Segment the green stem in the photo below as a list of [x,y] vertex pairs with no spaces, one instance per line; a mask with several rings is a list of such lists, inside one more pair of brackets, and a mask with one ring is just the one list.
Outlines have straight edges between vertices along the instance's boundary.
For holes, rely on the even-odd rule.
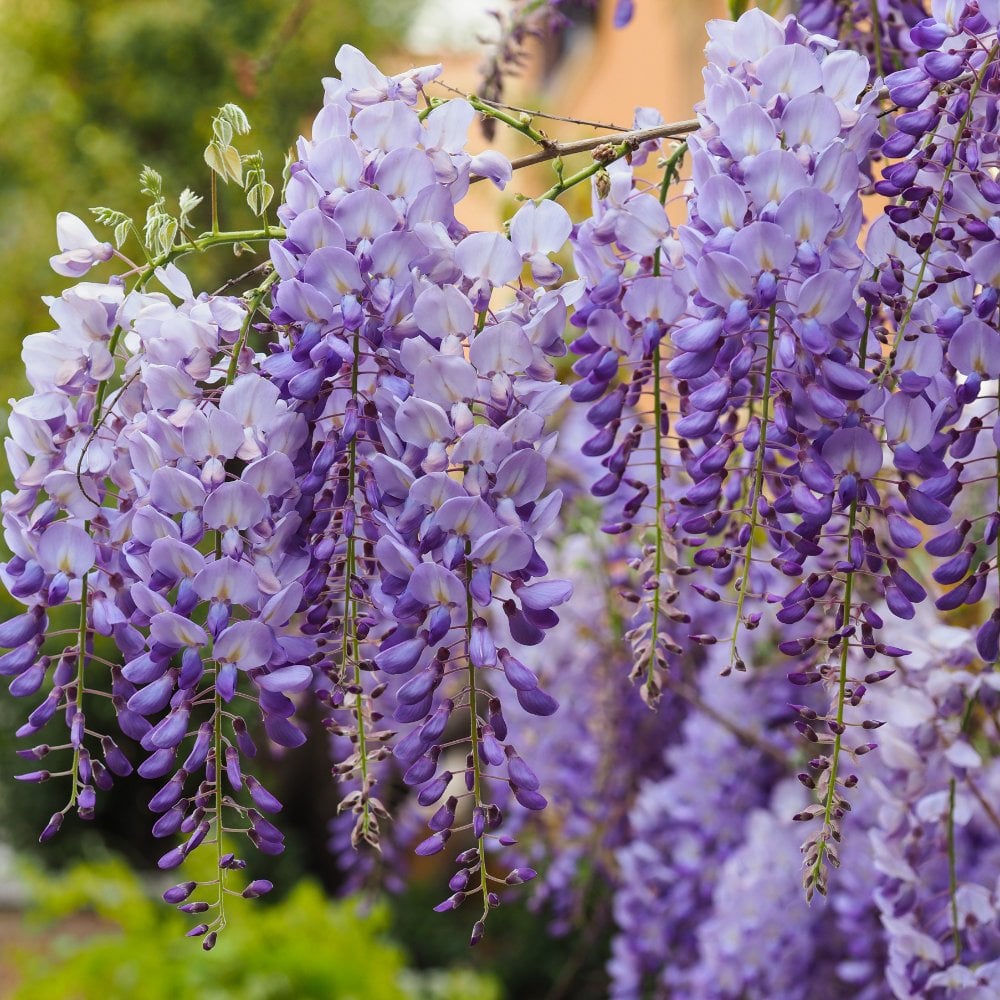
[[735,619],[730,644],[730,664],[735,663],[738,658],[737,642],[742,619],[751,566],[757,528],[758,502],[763,490],[771,390],[776,329],[776,305],[772,304],[769,312],[767,350],[765,365],[760,438],[754,461],[754,476],[753,487],[749,497],[750,531],[744,555],[744,563],[737,598]]
[[[836,790],[842,742],[848,674],[849,639],[842,637],[840,656],[836,716],[837,729],[830,758],[829,777],[825,795],[823,819],[824,832],[829,833],[834,804],[837,796]],[[850,621],[853,594],[854,570],[849,570],[846,575],[843,603],[842,626],[846,627]],[[817,856],[812,868],[809,881],[812,885],[818,883],[820,871],[826,851],[826,838],[819,840],[817,851]],[[849,542],[855,529],[857,516],[857,498],[851,504],[847,536]]]
[[[81,611],[78,632],[77,666],[74,697],[76,714],[82,712],[84,673],[87,660],[86,645],[88,634],[87,612],[88,602],[88,576],[86,573],[81,580]],[[71,769],[72,783],[70,798],[64,812],[72,808],[77,801],[81,785],[79,778],[80,747],[74,747]],[[84,526],[84,531],[89,530],[89,521]]]
[[[362,794],[362,831],[367,841],[371,823],[371,817],[368,799],[368,774],[367,743],[358,638],[354,622],[356,603],[351,590],[351,583],[355,573],[356,559],[355,538],[353,530],[347,540],[345,567],[344,625],[342,647],[342,665],[345,670],[349,661],[349,642],[353,663],[353,681],[357,689],[355,711],[358,739],[359,770]],[[347,496],[348,502],[353,502],[355,491],[357,444],[355,436],[349,444],[348,485]],[[359,332],[355,332],[353,345],[354,355],[351,380],[351,397],[356,400],[358,389],[360,343]]]
[[484,116],[498,121],[524,136],[541,147],[548,148],[553,142],[531,126],[530,121],[526,121],[527,115],[516,118],[502,110],[484,102],[474,95],[469,95],[466,99],[475,110]]
[[[471,651],[474,616],[473,600],[471,588],[472,564],[468,556],[471,549],[471,543],[466,543],[466,601],[467,605],[466,644],[469,696],[471,753],[473,764],[473,797],[475,807],[482,809],[482,770],[479,752],[479,744],[476,670],[472,660]],[[477,840],[481,880],[481,889],[484,907],[484,918],[489,910],[489,905],[485,842],[485,836],[479,836]]]
[[[655,473],[654,575],[658,585],[663,571],[663,528],[662,517],[664,501],[663,481],[664,477],[661,420],[662,411],[661,358],[660,343],[653,347],[652,370],[654,397],[654,449]],[[647,689],[652,691],[655,681],[661,608],[661,599],[658,588],[653,591],[651,610],[651,638],[649,658],[646,674]],[[671,182],[678,176],[680,163],[688,146],[684,142],[671,156],[666,165],[660,188],[659,198],[661,205],[665,203]],[[653,264],[653,275],[658,277],[661,273],[661,249],[658,245],[654,253]]]
[[[212,923],[220,929],[226,927],[225,902],[225,870],[222,866],[223,846],[223,796],[222,792],[223,748],[222,724],[224,707],[218,686],[219,662],[216,661],[213,688],[213,710],[212,723],[213,727],[214,777],[213,797],[214,803],[216,862],[219,889],[217,905],[218,913]],[[221,559],[222,551],[222,531],[215,531],[215,560]]]
[[217,192],[217,178],[214,169],[210,176],[211,217],[212,225],[212,234],[219,234],[219,222]]
[[237,374],[240,355],[246,344],[253,318],[271,286],[278,278],[277,272],[272,272],[259,287],[248,296],[248,310],[237,341],[234,346],[227,374],[227,385],[232,384]]
[[955,831],[956,779],[952,776],[949,781],[949,805],[947,821],[947,840],[950,906],[952,922],[952,937],[955,954],[955,963],[960,965],[962,958],[962,943],[959,918],[957,895],[957,857]]

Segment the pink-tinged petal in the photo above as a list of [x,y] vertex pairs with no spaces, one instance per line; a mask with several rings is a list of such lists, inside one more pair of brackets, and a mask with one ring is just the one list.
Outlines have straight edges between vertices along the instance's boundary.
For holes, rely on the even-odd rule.
[[359,187],[363,171],[363,161],[355,143],[346,137],[333,137],[313,144],[309,153],[308,164],[308,171],[327,192],[339,190],[351,191]]
[[796,307],[800,316],[817,321],[822,324],[829,324],[841,318],[848,310],[854,302],[852,284],[847,275],[839,271],[822,271],[806,280],[800,287]]
[[224,483],[212,492],[205,502],[203,514],[207,526],[215,529],[232,528],[247,529],[259,523],[270,513],[270,507],[257,491],[250,485],[241,481]]
[[947,355],[948,359],[958,371],[965,375],[978,374],[991,379],[1000,375],[1000,333],[993,327],[974,317],[967,318],[953,335],[948,346]]
[[131,521],[132,532],[135,538],[143,544],[149,546],[157,539],[163,537],[171,537],[180,538],[180,529],[176,522],[158,511],[155,507],[149,505],[136,508]]
[[275,451],[247,465],[240,478],[265,498],[280,498],[289,495],[292,491],[297,489],[293,464],[287,455],[282,452]]
[[644,194],[631,197],[615,219],[615,236],[619,243],[628,250],[644,255],[652,253],[670,233],[670,224],[664,208],[655,196]]
[[842,49],[826,55],[821,65],[821,72],[824,94],[839,104],[851,107],[856,103],[859,94],[867,87],[871,70],[870,62],[861,53]]
[[[857,194],[859,179],[858,159],[845,145],[835,143],[822,152],[817,159],[815,169],[812,176],[812,184],[818,190],[830,196],[836,204],[842,206]],[[786,196],[806,185],[797,183],[795,168],[785,165],[780,183],[783,187]]]
[[729,253],[743,262],[752,273],[771,272],[784,273],[796,255],[795,245],[780,226],[767,222],[754,222],[737,232],[733,239]]
[[409,497],[412,502],[436,510],[449,498],[468,495],[461,484],[446,473],[440,472],[421,476],[416,480],[410,492]]
[[49,257],[50,268],[56,273],[64,277],[79,278],[86,274],[96,262],[90,251],[83,249],[79,250],[68,251]]
[[818,249],[824,245],[831,231],[840,222],[840,213],[833,201],[829,196],[814,188],[804,188],[793,192],[779,205],[775,218],[776,223],[783,229],[786,234],[798,243],[808,242]]
[[411,469],[402,462],[383,455],[377,455],[372,458],[371,463],[376,482],[381,492],[397,499],[402,499],[407,496],[414,481],[414,475]]
[[622,300],[623,309],[634,319],[640,322],[644,322],[649,319],[657,319],[668,324],[675,322],[684,311],[686,300],[677,290],[672,280],[668,277],[645,276],[635,279],[630,285]]
[[91,247],[99,242],[86,224],[73,214],[66,212],[59,212],[56,219],[57,243],[61,251],[84,249]]
[[398,279],[409,274],[415,260],[426,255],[426,247],[412,232],[391,232],[378,237],[374,242],[371,249],[371,274]]
[[795,190],[808,186],[809,180],[804,167],[794,154],[788,151],[779,149],[766,152],[755,158],[746,171],[746,182],[758,208],[763,208],[770,203],[778,205]]
[[543,499],[534,504],[534,508],[525,525],[525,530],[533,537],[538,537],[550,527],[557,517],[562,505],[564,497],[562,490],[555,490]]
[[414,374],[414,396],[433,401],[444,407],[449,408],[456,402],[474,400],[477,394],[478,376],[472,365],[461,356],[436,354],[418,365]]
[[436,183],[436,178],[433,165],[427,154],[415,148],[396,148],[386,155],[376,170],[375,182],[380,192],[391,198],[412,199],[419,191]]
[[200,647],[208,644],[208,636],[204,629],[189,619],[172,611],[168,611],[157,615],[152,618],[150,625],[150,636],[153,641],[169,647]]
[[226,459],[234,458],[244,439],[242,424],[231,415],[215,408],[206,411],[198,410],[191,414],[184,426],[182,434],[186,453],[201,458],[211,456]]
[[726,174],[718,174],[709,178],[702,187],[698,202],[698,209],[701,219],[717,232],[723,229],[737,229],[742,227],[748,206],[746,195],[738,184]]
[[452,154],[462,153],[466,144],[470,127],[477,114],[468,101],[461,99],[453,99],[433,109],[424,121],[425,136],[423,142],[424,148],[436,148]]
[[821,94],[809,93],[795,98],[789,102],[782,113],[781,122],[785,146],[791,148],[802,145],[807,146],[814,150],[823,149],[839,136],[841,129],[841,119],[840,112],[833,100]]
[[204,600],[224,601],[248,607],[256,607],[260,597],[260,583],[253,569],[246,563],[226,557],[208,563],[194,578],[193,585],[196,593]]
[[572,596],[573,588],[569,581],[557,580],[548,580],[527,586],[515,586],[514,590],[515,594],[521,602],[522,606],[534,610],[546,610],[566,602]]
[[545,487],[547,476],[547,464],[545,459],[540,453],[529,448],[516,450],[502,462],[498,470],[495,490],[498,494],[509,497],[519,506],[537,499]]
[[534,551],[533,543],[520,529],[512,526],[505,526],[482,536],[473,546],[469,556],[473,561],[488,564],[495,571],[501,573],[511,573],[523,569],[531,559]]
[[[337,223],[318,208],[311,208],[300,213],[289,225],[287,231],[287,242],[291,248],[303,253],[309,253],[324,247],[334,247],[342,249],[346,247],[346,238],[341,228]],[[279,272],[284,280],[294,277],[298,270],[298,264],[294,257],[287,263],[288,273]]]
[[70,213],[62,212],[57,215],[57,243],[62,252],[50,258],[50,264],[55,272],[68,277],[80,277],[99,261],[107,261],[113,254],[113,248],[110,243],[99,241],[85,224],[77,217]]
[[360,142],[366,149],[388,151],[399,148],[416,147],[422,138],[422,128],[416,112],[400,101],[387,101],[361,109],[353,119],[353,128]]
[[273,648],[273,637],[270,628],[259,621],[243,621],[230,626],[221,633],[214,645],[213,655],[218,661],[232,663],[240,669],[247,670],[264,665],[270,658]]
[[449,335],[465,335],[471,332],[475,324],[475,314],[469,299],[456,287],[449,285],[442,288],[435,285],[427,288],[418,295],[413,307],[413,316],[420,330],[434,338],[439,338]]
[[356,258],[346,250],[333,247],[324,247],[313,252],[309,257],[303,269],[303,278],[306,283],[314,286],[331,302],[338,302],[345,296],[360,292],[365,286]]
[[472,464],[481,464],[490,472],[495,472],[501,461],[509,455],[512,449],[511,439],[504,432],[485,424],[478,424],[462,435],[452,451],[452,459],[455,465]]
[[282,628],[287,625],[291,617],[297,612],[303,596],[303,586],[297,582],[293,582],[284,588],[268,600],[261,610],[260,620],[273,628]]
[[393,230],[398,220],[397,211],[386,196],[370,188],[366,188],[349,194],[339,201],[334,211],[334,219],[340,226],[349,242],[355,242],[362,239],[372,240]]
[[868,480],[882,471],[883,455],[882,447],[869,430],[859,427],[836,430],[825,442],[822,450],[823,458],[834,471],[855,474]]
[[418,447],[425,448],[435,441],[450,440],[455,434],[445,411],[435,403],[409,396],[397,409],[395,421],[397,433],[405,441]]
[[461,241],[456,248],[455,258],[466,277],[475,280],[482,279],[495,286],[503,285],[513,281],[520,275],[522,262],[519,254],[509,241],[499,234],[490,232],[473,233]]
[[784,40],[784,30],[781,23],[758,8],[752,8],[735,21],[715,19],[708,22],[707,29],[711,40],[706,48],[706,54],[712,63],[725,67],[746,61],[754,63],[777,46],[781,46]]
[[230,414],[242,423],[244,428],[261,427],[273,420],[278,404],[280,392],[276,385],[256,374],[246,374],[238,377],[235,382],[223,391],[220,402],[220,409]]
[[446,531],[474,541],[486,533],[497,528],[497,517],[487,503],[481,497],[456,497],[445,501],[434,516],[434,525]]
[[437,564],[431,563],[421,563],[414,571],[407,585],[406,593],[417,601],[427,606],[441,604],[463,605],[466,598],[464,585],[454,573]]
[[148,555],[151,568],[173,581],[180,578],[194,578],[205,566],[205,556],[193,547],[173,538],[165,537],[153,542]]
[[50,525],[45,530],[38,544],[37,561],[47,573],[63,573],[72,578],[81,578],[92,568],[96,560],[96,547],[87,532],[79,526],[62,519]]
[[555,253],[563,247],[572,229],[572,222],[569,215],[562,206],[550,200],[539,203],[527,201],[510,220],[510,238],[515,249],[523,256],[539,253],[546,254]]
[[165,613],[171,611],[171,605],[163,595],[151,590],[145,585],[141,583],[135,583],[130,586],[129,591],[131,598],[140,612],[151,619],[158,614]]
[[200,394],[196,381],[190,376],[178,368],[159,364],[148,364],[143,366],[142,376],[144,388],[149,401],[158,410],[177,410],[184,401],[196,399]]
[[470,164],[470,175],[487,179],[493,183],[499,190],[504,190],[512,177],[512,166],[509,160],[500,153],[494,150],[487,150],[474,156]]
[[531,343],[519,325],[510,321],[504,321],[486,329],[475,337],[469,350],[469,359],[481,375],[502,372],[513,374],[525,371],[532,363],[534,353]]
[[752,283],[749,272],[743,263],[730,255],[720,252],[713,252],[706,255],[697,262],[696,275],[698,291],[711,302],[726,307],[735,301],[748,297],[752,291]]
[[968,267],[973,278],[981,285],[1000,289],[1000,243],[993,239],[975,252],[970,259]]
[[791,44],[772,49],[757,64],[755,75],[761,80],[760,101],[765,104],[779,94],[792,98],[818,90],[823,84],[819,61],[810,49],[801,44]]
[[774,122],[764,109],[756,104],[749,103],[736,108],[725,117],[719,126],[719,134],[722,141],[729,150],[733,158],[738,161],[748,156],[756,156],[779,145]]
[[375,554],[380,567],[385,569],[389,574],[403,580],[407,580],[419,564],[419,556],[393,537],[384,534],[376,544]]
[[150,502],[160,511],[169,514],[173,514],[199,510],[205,502],[206,496],[205,487],[197,478],[174,467],[162,467],[154,472],[150,481],[149,496]]
[[339,48],[334,61],[335,66],[340,73],[343,84],[354,90],[381,90],[383,94],[388,84],[388,79],[364,54],[361,50],[351,44],[344,44]]
[[303,323],[315,322],[320,323],[330,320],[333,312],[333,306],[329,298],[312,285],[294,278],[279,283],[275,296],[276,306],[293,321]]
[[263,690],[280,693],[298,692],[306,690],[313,682],[313,670],[307,665],[293,665],[280,668],[266,674],[260,675],[254,678],[255,683]]
[[895,443],[905,443],[916,452],[931,442],[935,432],[935,423],[930,405],[921,397],[908,396],[903,393],[896,393],[887,401],[883,413],[888,440]]

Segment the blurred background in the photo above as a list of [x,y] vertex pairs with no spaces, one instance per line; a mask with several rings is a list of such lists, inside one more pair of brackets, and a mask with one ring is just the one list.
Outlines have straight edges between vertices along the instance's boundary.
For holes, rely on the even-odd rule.
[[[159,848],[150,836],[144,802],[127,782],[102,798],[94,824],[71,824],[42,851],[35,842],[50,813],[61,805],[65,789],[14,784],[13,732],[22,706],[0,698],[0,997],[39,1000],[97,997],[299,998],[308,997],[544,998],[604,996],[608,917],[595,921],[585,942],[546,935],[546,916],[515,903],[492,916],[489,935],[470,956],[465,914],[438,916],[428,911],[440,898],[442,875],[431,863],[406,892],[374,905],[363,895],[334,902],[346,879],[327,847],[328,825],[336,800],[320,741],[269,765],[269,784],[286,805],[283,824],[289,846],[284,856],[259,871],[282,887],[272,902],[256,903],[208,957],[184,938],[178,915],[150,898]],[[0,400],[25,394],[19,344],[26,334],[51,328],[42,295],[57,294],[66,282],[49,271],[57,211],[70,211],[90,222],[89,207],[103,204],[140,217],[144,207],[136,180],[143,163],[158,169],[172,198],[185,186],[207,196],[208,171],[201,158],[215,110],[230,101],[246,110],[254,130],[240,145],[243,152],[260,149],[277,188],[285,152],[316,114],[335,51],[346,41],[360,47],[386,72],[442,60],[445,83],[463,93],[476,90],[502,0],[192,0],[0,0],[0,301],[4,303],[0,353]],[[611,27],[613,1],[580,10],[559,42],[529,45],[527,63],[503,94],[513,104],[628,127],[638,104],[654,104],[667,120],[689,117],[700,92],[704,21],[727,13],[725,0],[640,0],[633,24],[621,32]],[[213,288],[245,268],[218,252],[191,268],[197,287]],[[489,194],[471,206],[482,227],[513,211],[514,200]],[[240,191],[222,191],[222,217],[227,228],[249,221]],[[550,164],[516,180],[517,189],[534,194],[553,183]],[[594,135],[586,125],[536,121],[552,137]],[[511,156],[524,151],[510,136],[497,135],[497,144]],[[581,205],[590,197],[582,187],[572,194]],[[209,225],[204,204],[195,226]]]

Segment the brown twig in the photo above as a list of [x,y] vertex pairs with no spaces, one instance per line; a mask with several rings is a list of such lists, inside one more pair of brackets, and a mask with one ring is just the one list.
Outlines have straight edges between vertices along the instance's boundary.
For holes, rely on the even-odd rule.
[[[591,151],[603,145],[614,145],[627,142],[637,147],[645,142],[665,138],[684,136],[697,130],[701,125],[696,119],[669,123],[654,127],[566,142],[552,142],[542,148],[511,161],[512,170],[517,170],[560,157]],[[475,182],[483,178],[473,177],[470,182]]]

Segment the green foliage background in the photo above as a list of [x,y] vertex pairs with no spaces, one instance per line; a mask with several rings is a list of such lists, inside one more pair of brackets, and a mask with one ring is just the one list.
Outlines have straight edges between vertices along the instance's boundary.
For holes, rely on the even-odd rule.
[[[90,222],[89,206],[106,205],[142,217],[137,177],[143,162],[160,171],[172,199],[187,185],[206,198],[195,218],[208,228],[208,170],[202,159],[213,113],[225,102],[238,103],[250,117],[254,132],[239,143],[243,153],[262,149],[272,182],[279,188],[284,154],[322,102],[321,78],[333,73],[333,55],[347,41],[374,55],[397,43],[419,0],[131,0],[0,0],[0,220],[5,238],[0,242],[0,299],[4,304],[0,332],[0,391],[4,400],[23,391],[18,356],[23,335],[50,327],[40,295],[55,293],[67,283],[48,269],[48,257],[55,252],[55,214],[65,209]],[[231,196],[223,219],[233,226],[246,216],[241,192],[223,192]],[[233,263],[219,256],[205,260],[197,277],[208,282]]]
[[[330,902],[315,883],[302,881],[277,905],[260,906],[232,896],[228,905],[232,921],[217,949],[208,955],[183,935],[191,921],[153,898],[132,871],[120,861],[109,860],[75,866],[58,879],[36,873],[29,880],[36,901],[29,925],[41,934],[28,945],[5,949],[17,983],[9,1000],[114,1000],[196,998],[203,1000],[469,1000],[499,1000],[499,986],[490,978],[465,968],[418,973],[406,969],[406,953],[387,937],[389,919],[385,906],[366,910],[356,901]],[[59,931],[59,920],[86,912],[101,921],[85,939]]]

